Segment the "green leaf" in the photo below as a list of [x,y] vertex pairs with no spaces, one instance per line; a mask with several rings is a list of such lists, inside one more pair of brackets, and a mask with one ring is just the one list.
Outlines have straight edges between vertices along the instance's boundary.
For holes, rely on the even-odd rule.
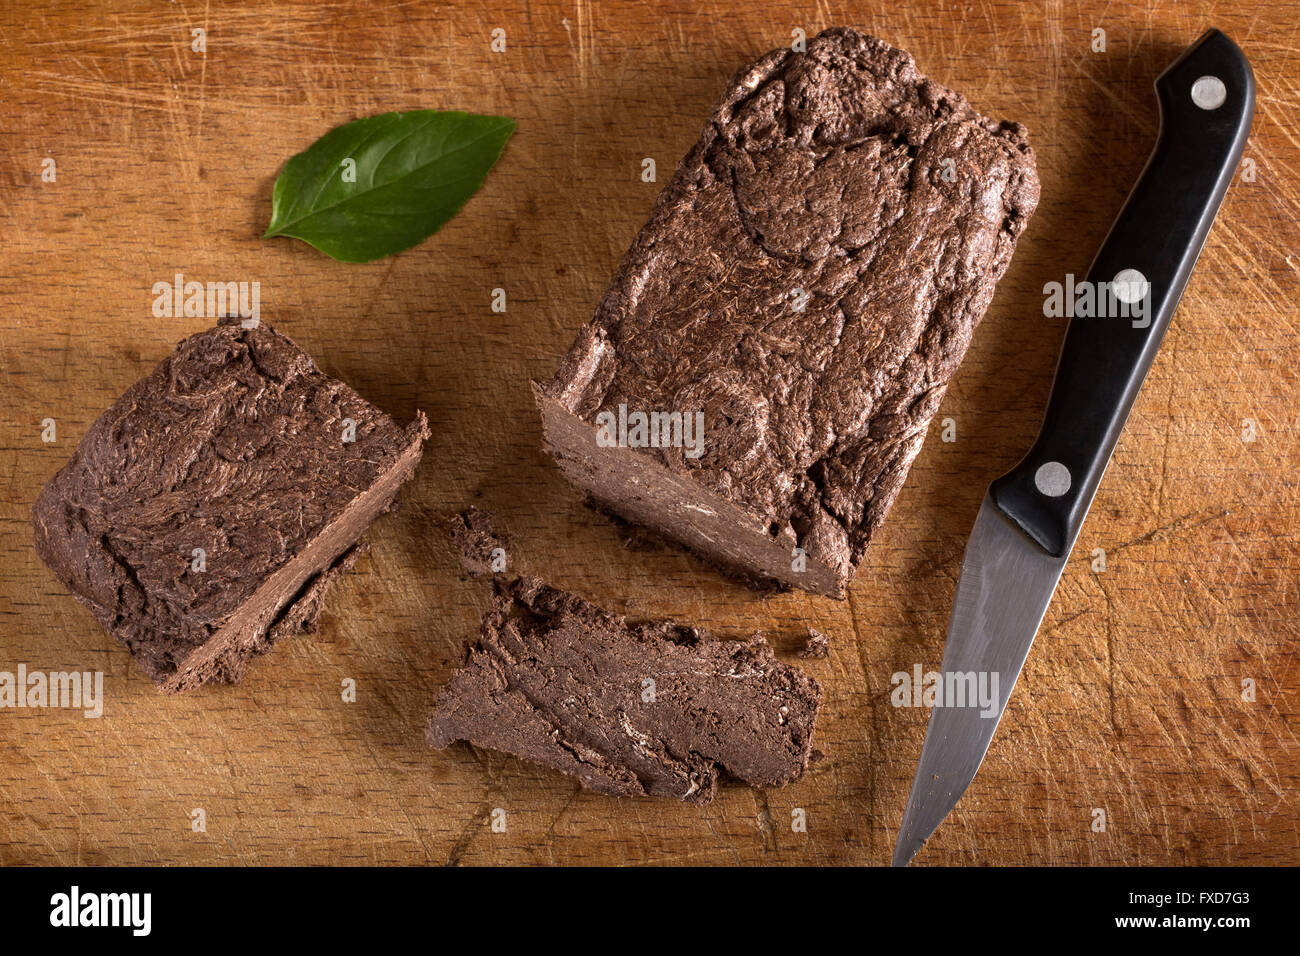
[[271,222],[263,238],[286,236],[300,238],[333,258],[347,262],[368,262],[413,247],[443,226],[481,186],[516,126],[514,119],[449,111],[420,110],[402,113],[394,112],[357,120],[331,130],[303,152],[291,157],[274,185]]

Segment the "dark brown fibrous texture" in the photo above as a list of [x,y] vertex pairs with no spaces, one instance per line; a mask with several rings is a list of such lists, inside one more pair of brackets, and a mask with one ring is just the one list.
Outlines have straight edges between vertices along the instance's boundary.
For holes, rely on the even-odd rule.
[[466,662],[440,694],[426,732],[429,744],[441,750],[457,740],[515,755],[576,777],[587,789],[616,796],[662,795],[701,805],[712,801],[722,772],[754,786],[780,786],[801,776],[807,766],[820,696],[819,684],[801,671],[776,660],[769,645],[759,637],[742,642],[710,639],[698,630],[662,621],[632,624],[569,593],[527,578],[497,585],[497,596]]
[[[592,320],[582,329],[552,382],[534,387],[550,450],[567,476],[604,508],[673,537],[722,567],[746,577],[842,597],[868,543],[897,496],[936,410],[1038,200],[1039,184],[1024,127],[977,114],[960,95],[920,75],[910,55],[857,31],[835,28],[811,39],[803,53],[777,49],[739,73],[624,257]],[[692,458],[681,447],[597,448],[596,415],[626,411],[704,413],[703,455]]]
[[360,535],[392,502],[399,486],[412,475],[429,432],[422,412],[404,429],[343,383],[323,374],[297,345],[265,324],[246,329],[234,318],[186,339],[147,377],[136,384],[93,423],[72,457],[42,490],[33,508],[36,551],[59,579],[131,653],[143,671],[170,693],[208,682],[238,682],[250,657],[265,652],[282,635],[314,628],[326,588],[357,559]]
[[505,552],[508,542],[506,537],[496,529],[495,516],[490,512],[472,506],[462,512],[454,515],[447,522],[447,528],[456,555],[465,571],[475,577],[493,572],[494,550]]
[[805,659],[826,659],[830,653],[830,642],[828,636],[814,628],[810,627],[807,630],[807,639],[805,645],[798,653],[798,657]]

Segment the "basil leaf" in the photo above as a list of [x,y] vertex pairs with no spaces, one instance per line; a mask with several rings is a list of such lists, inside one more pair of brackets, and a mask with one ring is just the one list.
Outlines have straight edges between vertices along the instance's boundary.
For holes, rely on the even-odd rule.
[[271,222],[263,238],[278,236],[297,237],[341,262],[368,262],[413,247],[443,226],[480,187],[516,126],[514,119],[452,111],[420,110],[402,113],[394,112],[357,120],[331,130],[303,152],[291,157],[274,185]]

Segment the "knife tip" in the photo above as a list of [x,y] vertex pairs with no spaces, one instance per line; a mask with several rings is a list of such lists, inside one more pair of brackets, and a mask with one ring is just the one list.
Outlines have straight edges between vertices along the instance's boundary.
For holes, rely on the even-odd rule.
[[908,866],[922,845],[911,841],[905,841],[901,835],[896,845],[892,861],[891,866],[896,867],[904,867]]

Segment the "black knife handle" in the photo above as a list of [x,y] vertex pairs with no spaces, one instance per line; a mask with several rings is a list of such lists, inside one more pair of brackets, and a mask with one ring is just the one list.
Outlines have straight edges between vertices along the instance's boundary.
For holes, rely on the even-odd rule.
[[991,484],[990,493],[996,505],[1051,555],[1063,557],[1072,547],[1138,393],[1150,367],[1239,162],[1254,112],[1255,89],[1252,71],[1240,48],[1222,32],[1210,29],[1154,82],[1160,109],[1160,128],[1155,148],[1085,277],[1094,289],[1133,269],[1147,280],[1145,300],[1127,304],[1142,288],[1139,282],[1118,283],[1120,297],[1108,296],[1111,316],[1070,318],[1041,430],[1030,452],[1014,469]]

